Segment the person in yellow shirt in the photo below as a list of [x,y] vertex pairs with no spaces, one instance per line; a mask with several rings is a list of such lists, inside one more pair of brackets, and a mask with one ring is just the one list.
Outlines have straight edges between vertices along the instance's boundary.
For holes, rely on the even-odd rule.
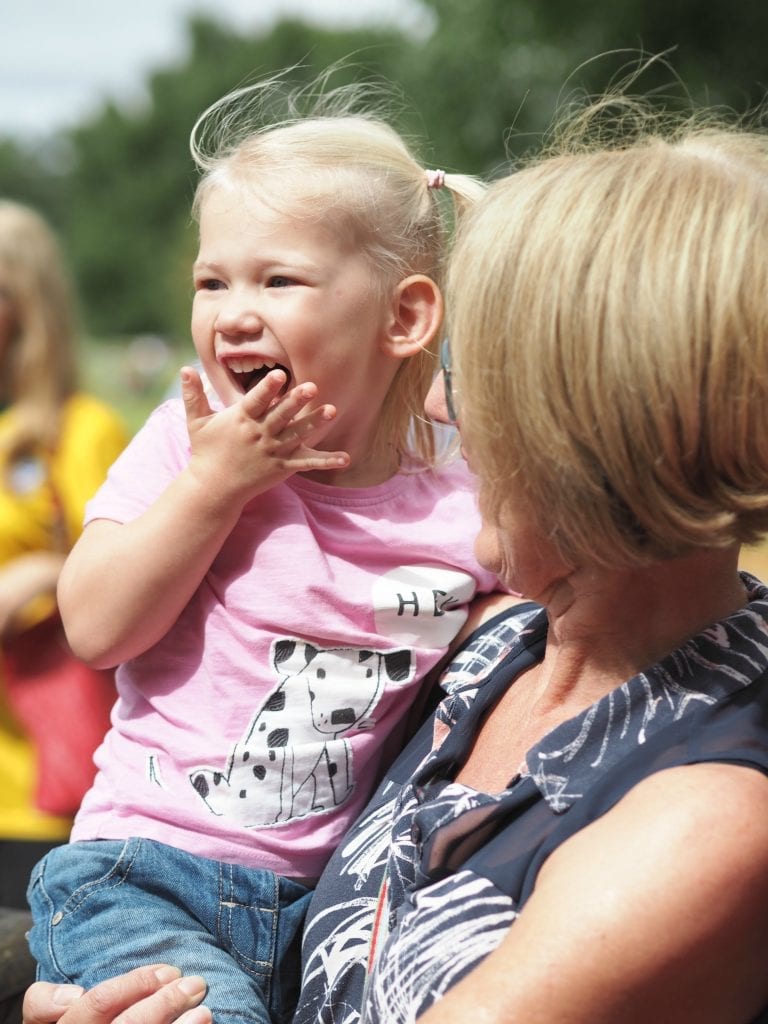
[[[127,441],[126,430],[117,414],[101,400],[77,390],[74,297],[56,236],[46,221],[36,211],[13,201],[0,201],[0,907],[26,908],[25,887],[31,867],[46,851],[68,837],[75,806],[41,806],[40,777],[43,737],[20,712],[10,686],[15,654],[20,643],[39,655],[39,646],[62,641],[56,614],[55,591],[61,565],[81,528],[85,503],[104,479],[107,470]],[[104,724],[113,695],[108,677],[94,692],[103,707]],[[66,700],[62,701],[62,720],[40,724],[67,737]]]

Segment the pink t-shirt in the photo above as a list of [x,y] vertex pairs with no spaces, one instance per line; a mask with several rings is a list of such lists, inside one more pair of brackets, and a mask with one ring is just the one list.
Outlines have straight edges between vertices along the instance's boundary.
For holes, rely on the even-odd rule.
[[[348,825],[362,809],[385,763],[401,744],[404,721],[424,679],[465,621],[467,604],[477,592],[497,589],[497,579],[477,566],[472,547],[479,525],[471,478],[462,461],[437,470],[399,474],[382,485],[363,489],[337,488],[295,476],[248,503],[199,588],[167,635],[149,650],[119,667],[112,727],[96,756],[98,775],[76,819],[71,839],[148,837],[203,856],[300,877],[317,877]],[[107,481],[87,507],[86,520],[130,521],[151,505],[189,461],[189,444],[182,404],[174,399],[159,407],[111,469]]]

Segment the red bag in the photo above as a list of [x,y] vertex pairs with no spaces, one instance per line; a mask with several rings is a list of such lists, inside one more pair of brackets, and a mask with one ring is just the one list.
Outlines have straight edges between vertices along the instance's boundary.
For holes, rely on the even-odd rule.
[[67,644],[60,618],[57,614],[2,644],[3,665],[0,673],[10,706],[28,738],[36,749],[38,770],[36,803],[40,810],[60,816],[73,816],[95,775],[93,754],[109,727],[109,716],[116,697],[113,672],[92,669],[75,657]]

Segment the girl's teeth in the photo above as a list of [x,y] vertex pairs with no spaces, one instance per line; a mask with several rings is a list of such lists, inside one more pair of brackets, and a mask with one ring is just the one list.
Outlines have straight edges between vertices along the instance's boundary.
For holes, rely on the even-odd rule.
[[276,362],[245,358],[233,359],[229,361],[229,366],[232,371],[238,373],[247,373],[262,369],[269,370],[274,369]]

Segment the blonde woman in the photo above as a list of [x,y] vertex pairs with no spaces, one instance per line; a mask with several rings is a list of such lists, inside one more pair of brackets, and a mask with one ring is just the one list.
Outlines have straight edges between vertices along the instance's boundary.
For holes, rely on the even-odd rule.
[[353,970],[314,975],[341,937],[332,931],[345,904],[335,881],[376,850],[362,838],[389,801],[394,811],[381,851],[388,888],[389,936],[380,937],[366,996],[365,1021],[644,1022],[752,1022],[768,1008],[765,942],[768,923],[768,587],[737,569],[741,544],[754,542],[768,532],[768,148],[765,135],[690,128],[661,135],[650,120],[633,143],[621,138],[614,148],[568,149],[493,185],[460,230],[448,279],[450,350],[447,401],[434,391],[427,406],[441,419],[452,405],[468,460],[478,476],[482,527],[475,546],[480,562],[541,607],[513,609],[502,630],[519,633],[473,693],[461,660],[444,683],[458,692],[404,767],[395,765],[396,794],[384,789],[319,886],[305,930],[305,983],[298,1021],[335,1019],[332,1008],[360,1000]]
[[[55,624],[55,588],[66,554],[80,532],[85,504],[126,442],[126,433],[117,416],[99,400],[77,389],[75,327],[72,290],[56,237],[48,224],[36,211],[13,201],[0,200],[0,577],[0,777],[0,905],[26,907],[25,889],[29,871],[42,852],[68,837],[77,800],[58,791],[57,773],[92,774],[89,756],[82,767],[50,759],[59,755],[43,746],[46,731],[56,751],[69,727],[83,728],[83,722],[66,725],[66,701],[57,719],[45,722],[28,715],[28,693],[9,691],[9,677],[21,647],[33,649],[59,640]],[[114,697],[108,685],[104,684],[104,705]],[[106,711],[100,713],[106,727]]]

